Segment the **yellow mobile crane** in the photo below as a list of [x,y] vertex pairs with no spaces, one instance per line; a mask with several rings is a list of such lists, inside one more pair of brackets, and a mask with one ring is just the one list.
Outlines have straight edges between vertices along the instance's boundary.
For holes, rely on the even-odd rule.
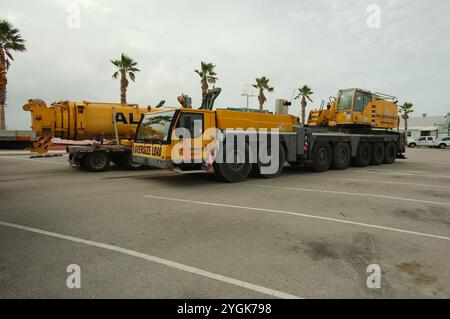
[[[286,162],[294,166],[307,165],[317,172],[329,169],[344,169],[349,166],[351,159],[355,165],[362,167],[370,165],[391,164],[398,158],[403,158],[404,148],[402,134],[392,130],[398,126],[396,98],[371,93],[365,90],[353,89],[339,91],[336,101],[330,103],[326,108],[311,112],[308,126],[300,124],[298,117],[285,114],[273,114],[268,112],[233,108],[212,110],[215,99],[221,90],[213,89],[208,92],[200,110],[183,108],[157,111],[145,114],[138,128],[132,153],[134,161],[146,165],[187,172],[212,171],[223,180],[230,182],[244,181],[252,171],[266,178],[276,177],[280,174]],[[268,164],[261,157],[261,147],[266,148],[270,154],[276,153],[274,158],[278,158],[276,171],[266,174],[263,168]],[[226,152],[225,157],[230,160],[218,162],[217,155],[219,151]],[[223,135],[222,144],[218,144],[217,134],[210,134],[211,129]],[[245,146],[227,148],[236,140]],[[178,135],[177,129],[183,129],[186,133],[184,137]],[[255,145],[250,142],[255,139],[266,142]]]
[[385,94],[359,89],[348,89],[339,91],[336,98],[328,103],[325,109],[323,101],[320,109],[311,111],[309,115],[308,125],[313,126],[327,126],[332,127],[336,126],[352,128],[370,127],[380,129],[390,129],[397,128],[399,123],[398,110],[397,104],[398,100],[396,97]]

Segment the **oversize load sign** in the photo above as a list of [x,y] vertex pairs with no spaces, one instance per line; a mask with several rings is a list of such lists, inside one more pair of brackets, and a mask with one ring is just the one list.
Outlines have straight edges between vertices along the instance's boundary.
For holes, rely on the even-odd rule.
[[161,156],[162,146],[160,145],[137,144],[136,144],[133,147],[133,154],[136,155],[153,156],[157,156],[157,157]]

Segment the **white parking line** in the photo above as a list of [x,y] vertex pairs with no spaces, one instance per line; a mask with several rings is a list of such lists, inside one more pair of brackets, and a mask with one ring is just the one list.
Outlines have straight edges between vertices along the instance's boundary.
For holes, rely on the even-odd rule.
[[339,223],[352,225],[376,229],[396,232],[419,236],[424,237],[436,239],[440,239],[450,241],[450,237],[426,233],[419,232],[384,226],[370,224],[339,219],[327,217],[293,212],[289,211],[277,210],[253,207],[233,205],[217,203],[199,201],[187,200],[183,199],[166,197],[150,195],[143,196],[149,198],[172,201],[188,203],[211,206],[222,207],[245,210],[258,211],[281,214],[296,216]]
[[439,202],[423,200],[407,198],[381,195],[374,194],[360,193],[346,192],[340,191],[322,190],[305,188],[287,187],[280,186],[264,185],[246,183],[246,185],[263,188],[269,188],[287,190],[297,191],[312,192],[324,193],[355,196],[370,197],[388,199],[404,201],[417,202],[430,204],[439,205],[450,206],[450,203],[443,202]]
[[428,184],[414,183],[398,182],[390,181],[372,180],[358,179],[342,178],[324,177],[320,177],[314,176],[314,179],[336,180],[341,181],[352,181],[357,182],[372,183],[393,184],[402,185],[406,185],[422,187],[428,187],[441,188],[450,189],[450,186],[436,185]]
[[[405,172],[412,173],[428,174],[430,172],[425,171],[411,170],[405,170]],[[442,172],[443,173],[438,175],[440,176],[444,175],[445,176],[450,177],[450,175],[448,174],[444,174],[445,172],[445,170],[441,170]]]
[[6,159],[4,158],[18,160],[30,161],[47,164],[52,164],[63,165],[68,166],[68,163],[64,163],[51,161],[47,161],[42,159],[34,158],[22,158],[18,157],[8,156],[4,155],[6,156],[0,156],[0,159]]
[[0,221],[0,225],[53,237],[104,249],[121,253],[127,255],[139,258],[172,268],[229,284],[239,287],[247,289],[274,297],[285,299],[299,299],[300,297],[279,291],[229,277],[207,271],[172,261],[132,250],[108,244],[93,241],[57,233],[20,225],[8,222]]
[[408,173],[397,171],[399,172],[393,171],[387,171],[365,170],[358,170],[353,172],[362,173],[376,174],[389,175],[395,175],[414,176],[421,177],[446,178],[450,178],[450,176],[445,175],[431,174],[427,174],[429,173],[423,174]]

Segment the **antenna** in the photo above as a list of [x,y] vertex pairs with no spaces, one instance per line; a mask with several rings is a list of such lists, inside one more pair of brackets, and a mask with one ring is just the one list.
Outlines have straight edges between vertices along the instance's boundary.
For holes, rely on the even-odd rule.
[[253,87],[249,84],[245,84],[247,85],[244,85],[242,91],[241,96],[246,96],[246,105],[247,111],[249,108],[249,97],[254,97],[255,95],[253,91]]

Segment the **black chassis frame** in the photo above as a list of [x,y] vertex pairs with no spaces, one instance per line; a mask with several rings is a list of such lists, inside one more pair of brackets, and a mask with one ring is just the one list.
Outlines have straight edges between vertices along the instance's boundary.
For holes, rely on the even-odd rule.
[[[405,147],[403,142],[404,140],[404,134],[399,132],[382,130],[377,130],[369,128],[359,127],[354,128],[332,127],[311,127],[300,125],[294,125],[294,132],[280,132],[279,140],[285,149],[287,162],[295,162],[300,164],[304,164],[312,161],[312,151],[315,143],[323,141],[328,142],[332,145],[339,142],[345,142],[350,144],[352,157],[355,157],[359,143],[365,142],[372,143],[379,142],[383,143],[392,142],[396,144],[398,151],[397,158],[404,158]],[[238,133],[234,132],[230,134],[249,134],[245,132]],[[225,141],[229,134],[225,130]],[[305,142],[307,146],[305,151]],[[258,150],[250,150],[254,152]],[[270,131],[267,133],[270,135]]]

